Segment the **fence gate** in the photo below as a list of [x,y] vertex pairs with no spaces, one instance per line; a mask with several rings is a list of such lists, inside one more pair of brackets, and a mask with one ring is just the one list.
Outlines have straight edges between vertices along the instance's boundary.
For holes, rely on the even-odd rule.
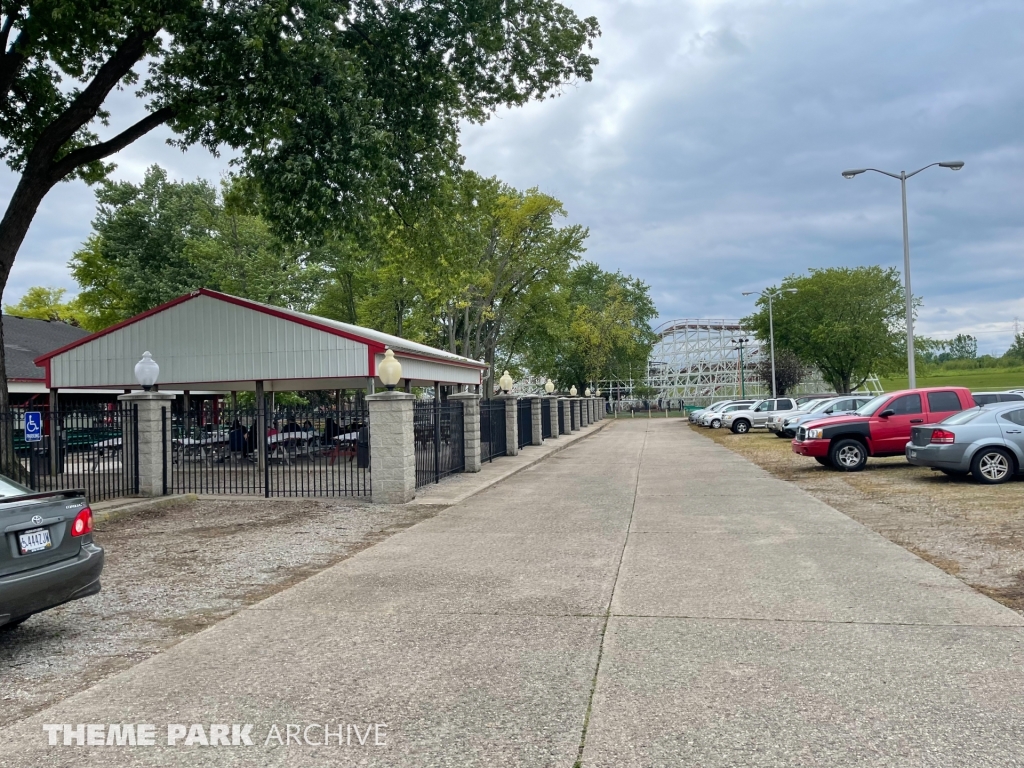
[[542,439],[549,439],[552,437],[551,424],[551,400],[547,399],[542,399],[541,404],[541,413]]
[[532,413],[531,400],[527,399],[521,399],[517,401],[518,448],[522,448],[532,444]]
[[[258,409],[206,409],[187,414],[175,410],[165,422],[171,433],[172,455],[165,464],[169,473],[168,492],[207,494],[281,496],[361,496],[370,494],[369,453],[369,413],[365,404],[334,408],[281,408],[265,412]],[[265,464],[260,469],[259,442],[261,422],[265,436]]]
[[[39,492],[85,488],[90,503],[138,493],[139,483],[137,456],[138,414],[136,405],[120,404],[52,411],[15,408],[0,414],[0,473]],[[125,440],[134,441],[125,452]]]
[[465,447],[463,427],[463,404],[458,402],[442,403],[436,399],[430,402],[414,403],[414,429],[416,476],[416,487],[438,482],[448,475],[465,470]]
[[506,400],[485,400],[480,402],[481,461],[493,461],[494,457],[506,456]]

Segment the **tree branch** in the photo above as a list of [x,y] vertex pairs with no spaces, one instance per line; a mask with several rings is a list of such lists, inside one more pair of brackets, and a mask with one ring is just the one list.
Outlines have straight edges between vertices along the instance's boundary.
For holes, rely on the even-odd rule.
[[43,130],[27,159],[27,166],[45,167],[49,165],[62,147],[69,141],[80,128],[92,121],[109,93],[144,55],[147,47],[159,30],[155,29],[133,29],[113,54],[98,70],[93,79],[68,107]]
[[51,166],[50,173],[55,182],[60,180],[78,168],[89,163],[101,160],[123,149],[153,129],[173,118],[175,111],[169,107],[164,107],[148,115],[110,140],[75,150]]

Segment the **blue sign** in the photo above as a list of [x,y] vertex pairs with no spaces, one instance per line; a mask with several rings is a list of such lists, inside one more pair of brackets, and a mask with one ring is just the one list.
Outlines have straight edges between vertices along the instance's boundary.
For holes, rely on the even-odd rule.
[[27,442],[38,442],[42,440],[42,414],[38,412],[27,411],[24,417],[24,437]]

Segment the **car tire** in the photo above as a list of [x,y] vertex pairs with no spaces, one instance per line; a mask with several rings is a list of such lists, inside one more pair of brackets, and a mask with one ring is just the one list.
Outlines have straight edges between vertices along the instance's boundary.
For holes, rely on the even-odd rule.
[[839,471],[854,472],[862,470],[866,463],[868,455],[866,446],[858,440],[849,438],[834,441],[830,447],[828,457],[833,468]]
[[722,424],[720,419],[713,419],[710,423],[710,427],[713,429],[717,429],[721,428]]
[[815,461],[823,466],[830,467],[832,466],[831,462],[828,457],[814,457]]
[[777,438],[784,439],[792,439],[782,432],[776,432],[774,433]]
[[750,431],[751,426],[749,421],[742,419],[738,419],[732,424],[731,431],[735,434],[744,434]]
[[1011,454],[1002,448],[990,447],[978,451],[972,460],[971,467],[971,474],[977,482],[985,484],[998,484],[1008,481],[1015,473],[1014,459]]

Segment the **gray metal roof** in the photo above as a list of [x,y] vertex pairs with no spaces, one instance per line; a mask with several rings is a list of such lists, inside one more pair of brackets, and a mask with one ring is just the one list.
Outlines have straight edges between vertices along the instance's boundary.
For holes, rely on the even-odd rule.
[[22,318],[10,315],[2,315],[4,346],[7,375],[9,380],[45,380],[45,370],[34,363],[35,358],[90,335],[88,331],[61,322]]

